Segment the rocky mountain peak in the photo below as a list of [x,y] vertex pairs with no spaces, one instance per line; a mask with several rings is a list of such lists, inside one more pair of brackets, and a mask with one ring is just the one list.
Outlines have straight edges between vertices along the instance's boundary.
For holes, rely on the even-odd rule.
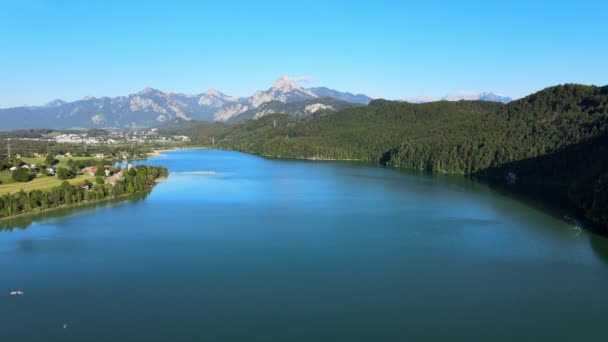
[[296,90],[301,90],[302,88],[292,79],[289,76],[285,75],[278,79],[274,82],[271,88],[273,90],[284,92],[288,92]]
[[205,94],[218,97],[222,97],[224,95],[216,89],[214,88],[210,88]]
[[147,87],[142,90],[143,91],[138,92],[137,96],[138,95],[148,95],[162,93],[162,92],[156,89],[149,87]]

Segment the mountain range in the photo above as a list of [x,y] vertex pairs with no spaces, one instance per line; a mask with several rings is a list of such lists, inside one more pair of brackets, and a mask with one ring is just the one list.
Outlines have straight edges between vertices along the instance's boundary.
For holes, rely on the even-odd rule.
[[[272,86],[266,90],[260,90],[248,97],[239,97],[227,95],[213,88],[202,94],[189,94],[166,92],[151,88],[146,88],[138,93],[115,97],[88,97],[72,102],[66,102],[58,99],[41,106],[28,106],[0,109],[0,130],[39,128],[63,129],[68,128],[144,128],[158,126],[173,120],[235,122],[258,118],[273,113],[284,113],[296,117],[318,116],[354,106],[367,104],[373,99],[366,95],[339,91],[324,87],[305,88],[289,77],[284,76],[276,80]],[[483,93],[473,96],[469,94],[464,97],[445,97],[446,101],[467,100],[478,100],[508,102],[509,98],[499,96],[492,93]],[[419,103],[433,101],[433,98],[416,98],[408,101]]]
[[[0,130],[35,128],[144,128],[156,126],[174,119],[205,121],[240,121],[246,118],[256,118],[278,111],[296,116],[313,115],[318,112],[327,112],[345,108],[352,105],[365,105],[373,99],[365,95],[338,91],[323,87],[313,88],[304,88],[287,76],[282,76],[269,89],[257,91],[249,97],[238,97],[226,95],[215,89],[209,89],[205,94],[187,94],[166,92],[151,88],[146,88],[138,93],[116,97],[89,97],[73,102],[54,100],[43,106],[29,106],[0,109]],[[292,103],[300,103],[306,106],[284,106]],[[240,119],[232,119],[240,115]]]

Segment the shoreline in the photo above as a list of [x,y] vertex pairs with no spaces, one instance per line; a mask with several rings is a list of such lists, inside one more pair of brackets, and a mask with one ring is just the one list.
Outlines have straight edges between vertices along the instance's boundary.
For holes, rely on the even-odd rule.
[[[154,185],[149,188],[132,193],[127,193],[119,196],[103,198],[99,200],[96,200],[78,203],[70,204],[63,204],[57,207],[46,208],[34,211],[24,212],[17,214],[9,216],[4,217],[0,217],[0,223],[4,221],[27,216],[41,214],[57,210],[74,208],[82,206],[90,206],[104,202],[123,199],[127,197],[153,191]],[[168,177],[160,177],[154,180],[155,185],[160,183],[166,181]],[[0,231],[2,230],[0,227]]]
[[[273,159],[292,160],[315,161],[341,161],[364,162],[368,162],[367,160],[361,159],[343,159],[335,158],[313,157],[295,157],[279,156],[267,155],[250,152],[241,151],[235,150],[226,150],[229,151],[235,151],[255,155],[257,155],[261,157]],[[372,163],[374,161],[368,161]]]
[[[0,218],[0,223],[13,219],[21,218],[29,216],[33,216],[63,209],[77,208],[83,206],[91,206],[105,202],[116,200],[125,199],[125,197],[134,196],[132,195],[142,194],[146,192],[150,192],[153,188],[142,190],[137,192],[126,194],[121,195],[121,196],[105,198],[98,200],[78,203],[72,204],[67,205],[63,204],[57,207],[47,208],[40,210],[28,212],[23,212],[18,214]],[[2,231],[1,227],[0,231]]]
[[155,149],[150,152],[146,153],[148,157],[155,157],[162,156],[164,152],[178,151],[181,150],[203,150],[210,149],[207,147],[198,146],[195,146],[191,147],[175,147],[171,148]]

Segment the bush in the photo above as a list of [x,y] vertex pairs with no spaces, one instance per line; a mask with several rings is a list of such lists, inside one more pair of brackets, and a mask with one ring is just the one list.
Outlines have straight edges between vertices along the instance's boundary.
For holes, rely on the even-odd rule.
[[50,153],[46,156],[45,160],[45,164],[49,166],[55,165],[55,164],[59,163],[59,160],[55,159],[53,155]]
[[57,177],[62,180],[70,179],[75,177],[74,173],[73,173],[68,169],[64,168],[61,168],[57,169]]
[[97,166],[97,170],[95,175],[99,177],[101,177],[105,176],[105,168],[103,164],[98,164]]
[[36,176],[27,169],[23,168],[18,168],[12,172],[12,179],[18,182],[28,182],[32,180],[32,179]]

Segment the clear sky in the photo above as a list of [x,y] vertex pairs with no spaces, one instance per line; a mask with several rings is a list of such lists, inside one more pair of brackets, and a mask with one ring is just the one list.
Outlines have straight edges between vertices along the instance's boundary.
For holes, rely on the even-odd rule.
[[463,90],[498,92],[517,98],[551,85],[570,82],[601,85],[608,84],[608,1],[487,1],[317,1],[313,0],[295,1],[58,1],[0,0],[0,107],[42,104],[56,98],[73,100],[88,96],[117,96],[136,92],[147,86],[176,92],[201,93],[212,87],[231,95],[248,95],[258,89],[266,89],[280,75],[314,78],[304,86],[322,86],[392,99],[421,95],[441,96]]

